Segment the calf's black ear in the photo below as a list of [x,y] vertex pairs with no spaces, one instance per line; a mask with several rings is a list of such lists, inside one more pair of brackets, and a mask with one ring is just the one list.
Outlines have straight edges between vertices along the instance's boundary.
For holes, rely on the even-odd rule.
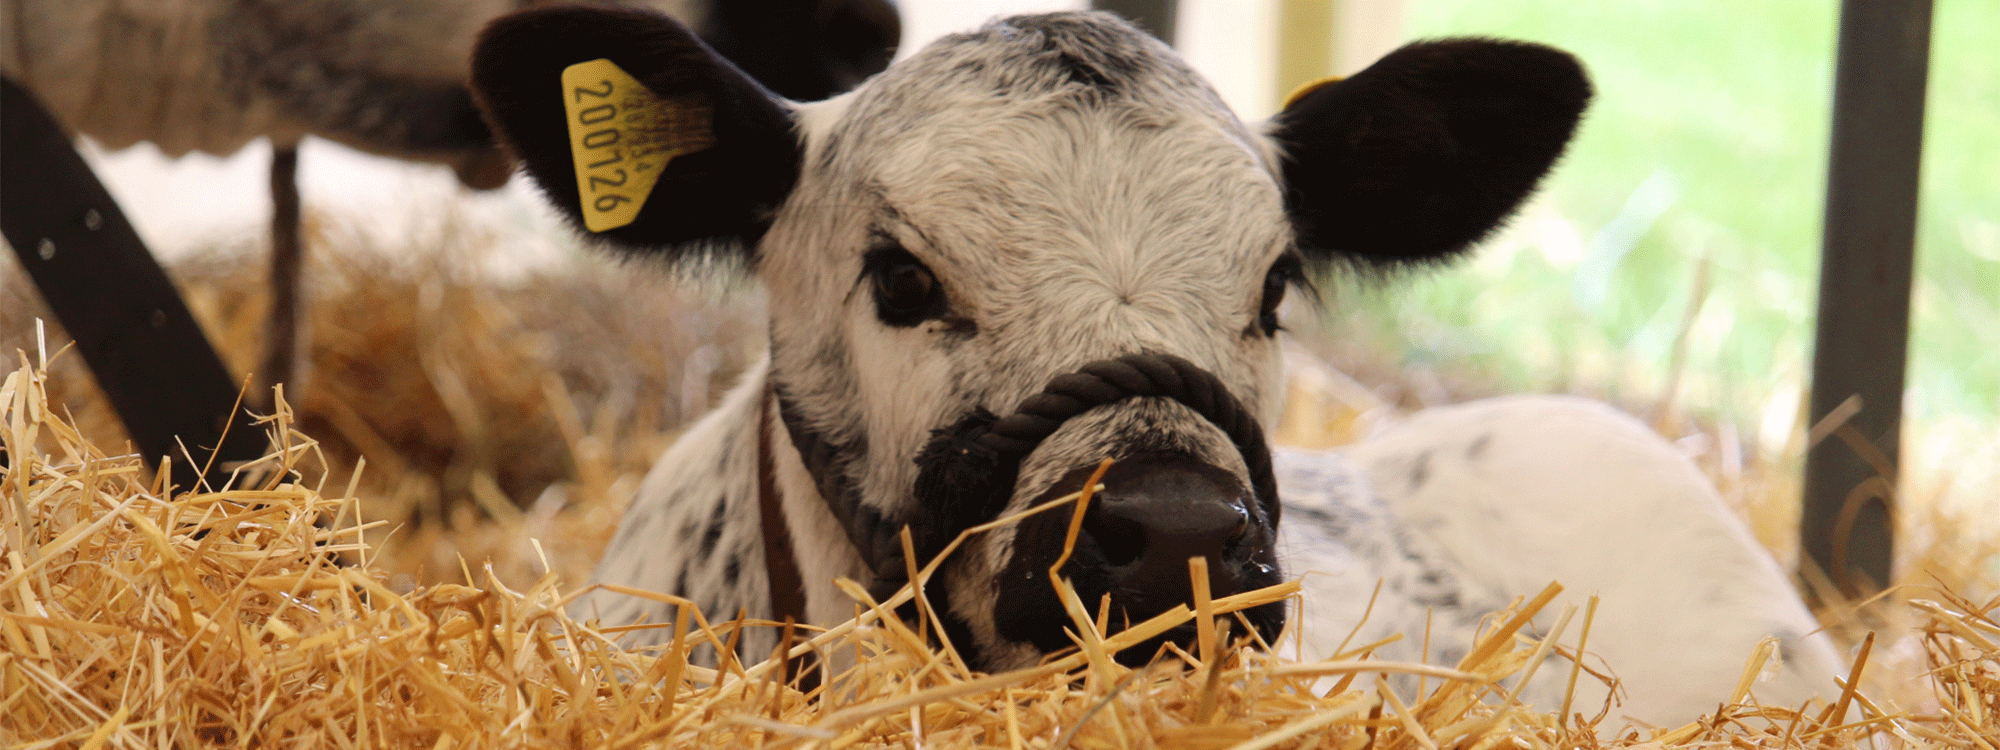
[[817,101],[848,90],[888,66],[901,39],[901,18],[892,0],[728,0],[710,4],[709,15],[702,24],[702,37],[709,45],[776,93],[795,101]]
[[527,173],[574,226],[635,255],[657,254],[676,259],[722,247],[754,248],[797,179],[800,150],[787,106],[705,45],[693,33],[672,18],[640,10],[571,6],[526,11],[497,19],[484,30],[473,53],[473,90],[498,139],[522,162]]
[[1377,266],[1448,258],[1485,236],[1519,206],[1564,150],[1592,93],[1581,64],[1568,53],[1540,45],[1480,39],[1451,39],[1406,45],[1352,77],[1301,91],[1274,119],[1271,133],[1282,148],[1287,209],[1307,256],[1323,261],[1350,259]]

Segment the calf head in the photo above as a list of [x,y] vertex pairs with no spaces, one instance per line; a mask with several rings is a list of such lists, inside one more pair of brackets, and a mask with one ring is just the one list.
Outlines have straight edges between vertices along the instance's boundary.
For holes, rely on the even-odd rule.
[[[1063,573],[1090,607],[1109,596],[1112,625],[1141,620],[1189,598],[1188,557],[1206,556],[1216,597],[1279,582],[1272,546],[1279,507],[1256,417],[1272,415],[1278,395],[1277,308],[1288,288],[1337,263],[1378,269],[1448,258],[1483,236],[1517,206],[1561,152],[1590,93],[1581,69],[1567,54],[1533,45],[1469,39],[1412,44],[1352,78],[1305,91],[1262,129],[1244,125],[1168,47],[1109,15],[1070,13],[1012,18],[941,40],[837,99],[798,105],[773,97],[667,18],[628,12],[571,9],[519,14],[489,28],[475,56],[475,87],[497,129],[556,205],[616,250],[679,262],[738,261],[769,289],[771,381],[790,437],[861,560],[887,581],[903,569],[892,531],[908,523],[924,555],[968,525],[1076,491],[1103,458],[1116,458]],[[980,536],[952,557],[929,589],[956,644],[986,668],[1014,667],[1071,644],[1045,571],[1062,555],[1067,514],[1047,514]],[[671,154],[638,210],[598,194],[588,166],[602,161],[571,142],[566,66],[606,58],[675,112],[648,120],[646,148]],[[1247,620],[1268,639],[1283,625],[1281,607],[1250,610]],[[607,203],[623,215],[592,215]]]

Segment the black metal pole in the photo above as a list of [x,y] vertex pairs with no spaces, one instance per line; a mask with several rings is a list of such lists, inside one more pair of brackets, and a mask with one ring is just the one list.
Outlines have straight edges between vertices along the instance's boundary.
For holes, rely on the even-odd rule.
[[1906,356],[1932,0],[1843,0],[1834,95],[1819,304],[1809,424],[1817,425],[1853,397],[1860,406],[1841,427],[1814,444],[1807,453],[1801,533],[1805,553],[1849,597],[1862,596],[1891,582],[1896,475]]
[[220,488],[231,463],[260,457],[268,444],[263,430],[246,411],[236,407],[239,389],[170,280],[54,118],[12,78],[0,77],[0,212],[0,227],[53,314],[69,334],[149,467],[168,457],[178,466],[173,474],[187,485],[206,467],[211,487]]
[[1094,9],[1113,12],[1131,21],[1156,37],[1172,45],[1176,43],[1176,32],[1177,0],[1094,0],[1091,4]]

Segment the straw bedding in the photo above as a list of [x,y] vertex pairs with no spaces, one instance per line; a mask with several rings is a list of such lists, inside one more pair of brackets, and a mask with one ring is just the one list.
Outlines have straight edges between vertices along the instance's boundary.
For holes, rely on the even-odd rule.
[[[308,213],[309,245],[305,281],[310,329],[302,332],[300,382],[286,389],[299,427],[317,439],[319,450],[300,459],[299,469],[343,487],[362,455],[368,460],[357,485],[366,519],[388,523],[370,539],[379,566],[405,587],[420,582],[463,582],[457,557],[493,561],[502,580],[526,586],[550,570],[523,538],[563,539],[546,551],[547,562],[572,581],[586,575],[632,492],[681,424],[702,413],[757,353],[762,329],[753,294],[712,301],[631,266],[580,253],[557,268],[496,275],[492,232],[469,225],[446,205],[436,223],[393,231]],[[262,357],[266,260],[258,248],[225,243],[174,263],[170,271],[211,341],[239,379]],[[0,260],[0,355],[60,349],[69,340],[48,315],[23,273]],[[112,452],[123,451],[127,436],[77,355],[51,361],[50,398],[68,410],[87,439]]]
[[[108,455],[80,434],[45,393],[43,370],[26,362],[0,383],[0,431],[9,465],[0,479],[0,742],[23,747],[626,747],[1235,748],[1854,747],[1872,735],[1892,746],[1991,748],[2000,732],[2000,600],[1974,603],[1945,594],[1917,603],[1929,706],[1908,710],[1850,690],[1833,706],[1763,707],[1748,690],[1759,664],[1747,664],[1745,682],[1709,718],[1686,727],[1632,731],[1600,740],[1589,705],[1561,712],[1509,702],[1509,690],[1557,647],[1519,633],[1547,595],[1492,618],[1480,641],[1455,669],[1379,663],[1358,658],[1304,665],[1227,639],[1230,610],[1291,593],[1286,587],[1207,601],[1107,637],[1082,602],[1068,601],[1081,648],[1037,668],[999,675],[969,674],[919,616],[907,622],[891,614],[898,601],[858,604],[856,620],[826,632],[791,631],[791,653],[818,652],[831,674],[810,694],[785,685],[779,660],[726,660],[712,668],[689,662],[691,647],[729,645],[739,630],[771,623],[726,622],[682,606],[683,637],[664,649],[634,652],[616,645],[617,630],[570,620],[561,606],[577,589],[552,574],[527,587],[508,587],[489,571],[465,571],[473,585],[439,584],[400,591],[369,558],[354,481],[335,488],[303,482],[296,471],[320,446],[294,429],[284,403],[269,423],[275,446],[245,490],[171,493],[131,456]],[[1191,650],[1162,652],[1145,670],[1121,667],[1107,655],[1156,631],[1188,622],[1206,635]],[[1407,702],[1384,687],[1383,673],[1419,676],[1422,697]],[[1829,717],[1845,715],[1856,723],[1829,727]],[[341,566],[333,558],[344,551],[360,562]],[[1587,639],[1587,613],[1573,615]],[[1045,512],[1073,512],[1067,500]]]
[[[907,623],[873,607],[831,633],[793,632],[792,644],[825,655],[828,687],[810,695],[775,685],[776,663],[702,662],[743,628],[777,627],[684,608],[688,638],[667,649],[636,652],[561,612],[674,424],[695,415],[755,350],[755,304],[691,304],[622,269],[581,260],[568,271],[499,281],[479,268],[485,239],[458,226],[388,240],[314,222],[313,321],[304,382],[269,425],[280,438],[247,490],[177,493],[125,452],[123,435],[73,353],[12,372],[0,387],[0,437],[9,467],[0,473],[0,745],[34,747],[326,746],[331,747],[647,746],[982,747],[1264,747],[1855,746],[1865,731],[1911,746],[1994,748],[2000,702],[1999,601],[1971,602],[1937,591],[1912,604],[1886,600],[1859,614],[1824,613],[1849,643],[1878,628],[1851,711],[1754,706],[1748,694],[1717,696],[1718,712],[1698,726],[1617,733],[1592,721],[1600,706],[1521,707],[1504,698],[1526,669],[1565,668],[1507,626],[1540,608],[1534,600],[1493,618],[1478,662],[1447,669],[1350,662],[1306,666],[1216,637],[1134,672],[1105,657],[1133,636],[1103,636],[1083,602],[1072,602],[1085,648],[1042,669],[997,676],[967,674],[919,616]],[[173,269],[210,336],[238,372],[257,355],[262,306],[256,256],[216,254]],[[1304,446],[1349,440],[1395,406],[1329,370],[1329,381],[1295,388],[1279,440]],[[1950,520],[1918,518],[1913,531],[1935,538],[1915,554],[1915,581],[1974,591],[1992,547],[1952,538]],[[1785,490],[1758,485],[1785,470],[1725,462],[1713,474],[1768,540],[1783,537]],[[63,340],[53,326],[39,343],[36,301],[17,276],[0,284],[0,351],[54,351]],[[1237,597],[1151,623],[1224,628]],[[1425,697],[1403,704],[1378,687],[1385,671]],[[1877,717],[1871,725],[1829,730],[1823,716]],[[1587,633],[1588,613],[1546,613],[1573,617],[1569,633]]]
[[[370,541],[375,562],[403,589],[421,583],[466,583],[457,558],[492,562],[501,581],[526,587],[551,570],[574,582],[587,574],[638,483],[681,424],[702,413],[760,350],[763,334],[756,294],[739,291],[717,299],[594,254],[578,253],[551,269],[495,273],[497,237],[445,204],[433,223],[389,229],[307,213],[309,319],[299,370],[306,381],[288,389],[297,424],[320,445],[299,467],[340,487],[364,454],[369,462],[357,485],[365,520],[388,522]],[[1278,444],[1315,448],[1351,442],[1399,412],[1429,403],[1490,395],[1492,386],[1465,377],[1438,384],[1433,376],[1383,364],[1398,358],[1296,315],[1302,366],[1294,368],[1284,417],[1274,427]],[[1671,406],[1627,402],[1628,412],[1659,414],[1661,431],[1695,456],[1760,539],[1789,568],[1796,560],[1797,464],[1804,445],[1758,446],[1725,424],[1698,420]],[[1954,478],[1912,468],[1898,521],[1901,582],[1991,592],[2000,546],[1991,525],[1939,501]],[[170,269],[212,341],[239,378],[261,356],[265,260],[255,247],[225,242]],[[50,397],[75,416],[79,430],[96,445],[118,451],[126,436],[77,356],[51,362]],[[37,350],[41,302],[17,269],[0,269],[0,353]],[[1824,617],[1851,644],[1861,636],[1844,608]],[[51,352],[67,340],[52,322],[44,339]],[[539,553],[525,539],[563,540]],[[1979,465],[1982,456],[1963,455],[1960,464]]]

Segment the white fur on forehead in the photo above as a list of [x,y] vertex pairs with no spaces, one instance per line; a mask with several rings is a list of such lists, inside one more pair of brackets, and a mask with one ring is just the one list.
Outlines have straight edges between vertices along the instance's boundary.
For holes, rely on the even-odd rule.
[[[1101,332],[1129,330],[1134,337],[1102,356],[1133,348],[1160,349],[1203,337],[1240,332],[1253,322],[1262,277],[1287,240],[1280,191],[1248,150],[1232,147],[1209,128],[1133,128],[1119,112],[1060,112],[1028,121],[971,124],[929,139],[930,153],[886,160],[874,174],[886,201],[923,234],[921,247],[905,242],[953,288],[968,292],[953,301],[1002,341],[1024,336],[1088,342]],[[1057,302],[1072,315],[1054,318],[1041,313]]]
[[1089,12],[1067,12],[996,19],[975,32],[945,36],[875,77],[842,106],[841,123],[805,129],[840,144],[826,154],[831,157],[866,156],[865,142],[884,132],[896,133],[942,114],[946,123],[977,117],[978,110],[1031,118],[1062,110],[1110,108],[1206,120],[1213,126],[1230,132],[1271,164],[1266,145],[1232,115],[1218,94],[1169,47],[1113,15]]
[[1165,92],[1183,91],[1220,100],[1169,47],[1113,15],[1090,12],[1062,12],[995,19],[976,31],[944,36],[870,83],[877,96],[892,96],[897,109],[938,101],[933,94],[957,95],[997,93],[1020,100],[1047,94],[1086,94],[1095,98],[1148,97]]
[[[850,240],[887,208],[924,233],[919,241],[898,237],[956,290],[978,292],[957,311],[991,325],[990,312],[1015,309],[1071,285],[1089,305],[1067,324],[1081,328],[1117,327],[1119,316],[1141,318],[1187,307],[1187,293],[1203,299],[1208,327],[1246,323],[1255,299],[1225,305],[1246,279],[1254,281],[1290,238],[1268,142],[1240,123],[1206,84],[1164,45],[1111,15],[1064,13],[997,20],[975,33],[946,37],[847,96],[799,108],[798,119],[807,144],[805,175],[787,207],[794,219],[814,226],[814,242],[777,245],[766,277],[792,279],[851,261],[865,247]],[[1165,332],[1152,332],[1152,344],[1169,340]]]

